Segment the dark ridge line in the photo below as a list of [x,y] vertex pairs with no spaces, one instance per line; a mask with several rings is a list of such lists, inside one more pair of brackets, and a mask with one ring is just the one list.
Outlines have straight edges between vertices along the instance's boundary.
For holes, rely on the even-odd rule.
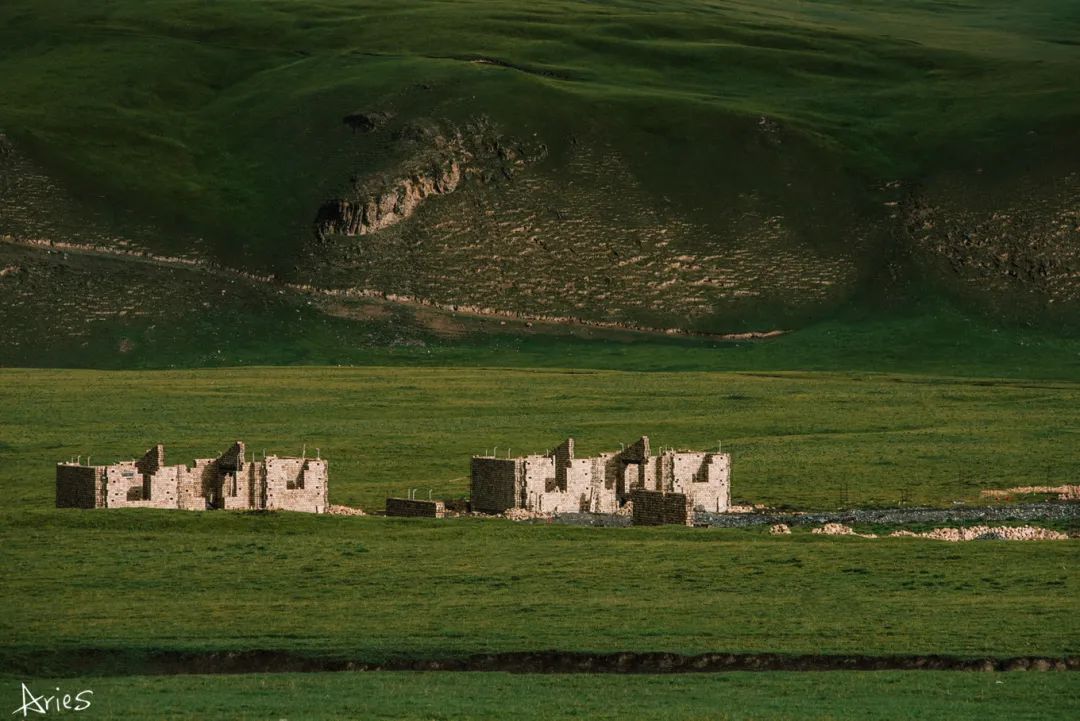
[[[314,657],[288,651],[263,650],[198,652],[166,651],[151,652],[84,649],[67,652],[52,650],[43,654],[17,654],[18,661],[5,663],[7,673],[43,671],[53,675],[153,675],[346,672],[394,671],[425,672],[461,672],[638,674],[709,673],[739,671],[784,671],[807,672],[842,671],[1080,671],[1080,656],[967,657],[950,655],[849,655],[841,654],[713,653],[690,655],[665,652],[625,652],[595,653],[560,651],[508,652],[428,659],[391,659],[379,662],[329,657]],[[43,667],[42,656],[51,659]]]

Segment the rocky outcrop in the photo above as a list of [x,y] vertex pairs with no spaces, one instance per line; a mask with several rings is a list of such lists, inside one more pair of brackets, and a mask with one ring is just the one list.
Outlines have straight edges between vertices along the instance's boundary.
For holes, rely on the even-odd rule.
[[[460,127],[448,121],[423,120],[406,123],[397,129],[395,140],[399,154],[403,157],[393,170],[374,175],[362,175],[354,179],[351,190],[344,197],[329,200],[319,209],[315,223],[316,235],[322,239],[333,235],[360,236],[378,232],[410,218],[427,199],[452,193],[471,177],[484,184],[512,178],[515,173],[546,155],[546,147],[537,143],[525,143],[503,137],[487,118],[477,118]],[[346,124],[365,131],[376,129],[390,119],[385,113],[354,113],[343,119]]]
[[418,172],[388,183],[388,187],[356,200],[333,199],[322,206],[316,224],[319,235],[339,234],[353,236],[373,233],[393,225],[410,217],[424,200],[432,196],[453,192],[458,186],[462,177],[461,161],[451,157],[431,167],[425,172]]

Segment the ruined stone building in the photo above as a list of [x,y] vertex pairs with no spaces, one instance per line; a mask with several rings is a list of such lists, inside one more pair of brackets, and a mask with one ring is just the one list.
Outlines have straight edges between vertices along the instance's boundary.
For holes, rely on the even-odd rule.
[[56,507],[119,508],[136,507],[193,510],[218,509],[253,510],[283,510],[322,513],[327,509],[327,464],[326,460],[268,455],[257,462],[247,459],[243,442],[236,442],[225,453],[214,459],[196,459],[193,466],[165,464],[164,445],[157,444],[137,460],[94,466],[77,463],[59,463],[56,467]]
[[719,453],[665,450],[656,455],[652,454],[648,437],[644,436],[622,451],[603,453],[591,458],[575,458],[574,439],[570,438],[548,453],[514,458],[497,458],[493,456],[473,456],[471,464],[471,500],[473,511],[500,513],[512,508],[552,513],[580,512],[611,513],[625,505],[635,491],[684,495],[687,511],[699,510],[717,512],[726,511],[730,500],[730,455]]

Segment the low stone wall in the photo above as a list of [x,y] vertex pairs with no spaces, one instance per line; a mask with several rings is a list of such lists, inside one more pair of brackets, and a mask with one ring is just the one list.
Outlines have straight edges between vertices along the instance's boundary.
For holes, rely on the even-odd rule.
[[631,492],[631,499],[633,506],[633,525],[691,525],[693,517],[686,494],[677,493],[668,493],[636,489]]
[[443,518],[445,514],[445,506],[444,501],[394,498],[388,498],[386,502],[386,516]]

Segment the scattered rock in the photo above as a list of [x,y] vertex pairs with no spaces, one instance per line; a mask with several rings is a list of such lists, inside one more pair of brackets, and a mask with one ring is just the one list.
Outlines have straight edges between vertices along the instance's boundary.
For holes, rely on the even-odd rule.
[[519,508],[512,508],[501,514],[506,518],[513,521],[522,521],[538,519],[551,519],[553,514]]
[[363,516],[367,515],[360,507],[351,507],[343,505],[329,505],[326,510],[326,513],[330,515],[351,516]]
[[992,527],[979,525],[967,528],[939,528],[923,533],[917,533],[909,531],[893,531],[889,537],[913,537],[952,542],[979,540],[1000,540],[1019,541],[1042,540],[1067,540],[1069,535],[1044,528],[1028,526],[1010,527]]
[[1014,495],[1041,494],[1057,494],[1059,501],[1071,501],[1080,500],[1080,485],[1060,485],[1058,486],[1024,486],[1005,489],[988,489],[981,492],[983,497],[1006,497]]
[[857,533],[849,526],[838,523],[828,523],[823,526],[812,529],[812,534],[827,535],[849,535],[864,538],[877,538],[876,534],[861,534]]

